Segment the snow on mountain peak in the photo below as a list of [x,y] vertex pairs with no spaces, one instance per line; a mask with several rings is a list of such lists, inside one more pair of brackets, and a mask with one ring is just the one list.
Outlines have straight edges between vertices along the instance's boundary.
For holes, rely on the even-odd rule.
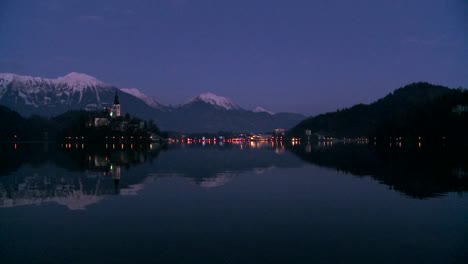
[[28,83],[37,82],[35,83],[42,82],[52,84],[67,84],[72,88],[76,90],[80,91],[87,87],[106,86],[104,87],[111,86],[91,76],[82,73],[72,72],[62,77],[59,77],[55,79],[51,79],[39,77],[26,76],[9,73],[0,73],[0,82],[4,84],[10,83],[14,81],[24,82]]
[[136,97],[140,99],[145,102],[148,106],[150,106],[154,108],[160,108],[161,106],[161,104],[154,99],[146,95],[139,90],[135,88],[121,88],[120,90],[123,92],[127,93]]
[[270,114],[270,115],[274,115],[274,113],[270,111],[263,108],[264,107],[257,106],[254,110],[253,108],[253,112],[258,113],[264,112]]
[[0,74],[0,97],[1,99],[7,90],[7,86],[13,83],[13,89],[21,97],[22,97],[27,105],[32,105],[36,106],[45,104],[49,104],[48,100],[49,96],[43,98],[37,94],[46,93],[55,93],[57,97],[65,96],[69,99],[59,99],[69,102],[72,95],[76,93],[79,93],[78,103],[80,103],[84,95],[85,91],[89,90],[96,94],[97,101],[101,102],[99,92],[102,90],[108,90],[113,89],[111,85],[105,83],[91,76],[80,73],[73,72],[61,77],[53,79],[39,77],[25,76],[8,73],[4,73]]
[[0,73],[0,80],[2,80],[6,82],[10,82],[14,80],[18,75],[10,73]]
[[146,95],[141,92],[141,91],[136,88],[121,88],[120,90],[124,92],[132,95],[139,98],[143,97],[147,97]]
[[5,85],[14,81],[27,82],[39,82],[43,81],[47,82],[51,82],[52,80],[47,79],[39,77],[25,76],[15,74],[11,73],[0,73],[0,85]]
[[56,81],[58,83],[63,83],[68,84],[74,88],[77,89],[82,89],[86,87],[106,86],[110,86],[109,85],[91,76],[82,73],[72,72],[62,77],[57,78]]
[[241,108],[236,104],[227,98],[225,97],[219,96],[209,92],[206,93],[200,94],[200,95],[190,101],[191,102],[197,101],[201,101],[223,108],[227,110],[237,110]]

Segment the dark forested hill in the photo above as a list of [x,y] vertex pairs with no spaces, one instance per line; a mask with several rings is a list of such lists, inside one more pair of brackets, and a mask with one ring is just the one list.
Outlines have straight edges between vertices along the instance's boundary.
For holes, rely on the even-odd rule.
[[451,109],[458,105],[468,105],[468,91],[460,89],[451,89],[447,87],[422,82],[411,84],[398,89],[372,104],[359,104],[352,107],[320,115],[306,119],[289,131],[290,136],[302,137],[305,130],[310,130],[314,133],[336,137],[358,137],[365,136],[369,137],[386,136],[421,135],[444,135],[455,134],[466,128],[466,113],[454,114]]
[[0,141],[21,140],[41,140],[48,139],[49,135],[54,134],[55,129],[51,123],[48,119],[44,118],[34,115],[27,118],[23,118],[20,114],[4,106],[0,106],[0,117],[2,121],[0,128]]

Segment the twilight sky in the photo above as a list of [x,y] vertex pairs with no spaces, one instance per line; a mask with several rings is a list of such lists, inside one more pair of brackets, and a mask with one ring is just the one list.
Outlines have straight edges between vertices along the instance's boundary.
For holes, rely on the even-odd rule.
[[117,86],[137,88],[164,103],[180,103],[189,98],[208,91],[230,98],[245,108],[253,108],[258,105],[276,112],[287,111],[315,114],[353,105],[361,102],[368,103],[403,85],[417,81],[425,81],[455,87],[468,87],[468,0],[342,0],[261,0],[115,0],[111,1],[87,0],[0,0],[0,72],[5,72],[54,78],[72,71],[82,72]]

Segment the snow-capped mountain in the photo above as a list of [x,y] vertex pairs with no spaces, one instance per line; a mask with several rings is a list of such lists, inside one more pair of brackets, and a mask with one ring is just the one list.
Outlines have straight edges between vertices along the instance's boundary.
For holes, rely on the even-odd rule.
[[118,94],[123,114],[128,114],[144,119],[153,119],[162,130],[186,132],[216,132],[221,131],[248,132],[261,132],[270,131],[277,127],[289,128],[295,125],[305,117],[301,115],[282,113],[274,114],[262,108],[258,108],[253,111],[244,110],[239,105],[227,98],[210,93],[204,93],[177,107],[166,106],[135,88],[124,88],[120,89],[110,84],[101,81],[91,76],[81,73],[73,72],[62,77],[54,79],[18,75],[9,73],[0,75],[0,104],[5,106],[25,116],[35,115],[50,116],[56,116],[70,110],[86,109],[91,110],[100,110],[104,107],[112,105],[115,94]]
[[[55,103],[49,95],[55,94],[59,98],[58,102],[68,104],[79,103],[83,100],[83,96],[85,92],[95,93],[99,101],[98,88],[102,90],[109,90],[112,86],[101,81],[91,76],[80,73],[73,72],[55,79],[27,76],[22,76],[10,73],[0,74],[0,100],[9,91],[15,93],[24,100],[25,104],[35,106],[53,104]],[[74,96],[78,94],[78,99]]]
[[76,91],[80,91],[87,88],[98,87],[110,87],[110,85],[103,82],[91,76],[82,73],[72,72],[64,76],[50,81],[55,82],[60,84],[64,84]]
[[256,108],[252,110],[253,112],[258,113],[267,113],[271,115],[274,115],[275,113],[265,109],[263,107],[257,106]]
[[[52,116],[57,115],[69,110],[85,109],[92,110],[99,110],[106,106],[112,105],[115,94],[118,93],[121,103],[126,106],[121,109],[123,113],[128,113],[144,118],[154,118],[155,100],[150,105],[148,100],[143,100],[144,96],[139,94],[136,97],[135,93],[119,92],[115,86],[108,84],[88,75],[81,73],[72,72],[64,76],[53,79],[38,77],[24,76],[8,73],[0,74],[0,104],[8,107],[26,116],[34,114],[46,116]],[[160,105],[156,110],[160,110],[164,107]]]
[[229,99],[225,97],[219,96],[215,94],[208,92],[209,93],[204,93],[190,100],[188,100],[190,101],[184,105],[186,105],[198,102],[204,102],[220,108],[222,109],[229,110],[240,110],[241,108],[236,104]]
[[120,90],[123,92],[127,93],[136,97],[140,99],[145,102],[148,106],[159,109],[164,110],[165,110],[169,107],[160,103],[155,99],[151,97],[146,95],[136,88],[121,88]]
[[[14,104],[18,105],[31,106],[36,108],[41,107],[46,107],[53,108],[62,105],[96,106],[101,104],[101,92],[110,92],[113,90],[112,86],[86,74],[73,72],[55,79],[27,76],[22,76],[8,73],[4,74],[0,74],[0,103],[10,106]],[[91,96],[96,100],[90,100]]]

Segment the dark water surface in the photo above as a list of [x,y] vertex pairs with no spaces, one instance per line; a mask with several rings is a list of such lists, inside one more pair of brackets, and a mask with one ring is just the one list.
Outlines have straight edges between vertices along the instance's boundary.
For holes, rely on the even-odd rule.
[[172,145],[162,148],[158,146],[118,145],[97,148],[86,145],[0,144],[0,263],[282,263],[468,263],[468,165],[466,153],[440,149],[381,149],[371,146],[341,145],[330,147],[304,146],[288,146],[252,143],[243,145]]

